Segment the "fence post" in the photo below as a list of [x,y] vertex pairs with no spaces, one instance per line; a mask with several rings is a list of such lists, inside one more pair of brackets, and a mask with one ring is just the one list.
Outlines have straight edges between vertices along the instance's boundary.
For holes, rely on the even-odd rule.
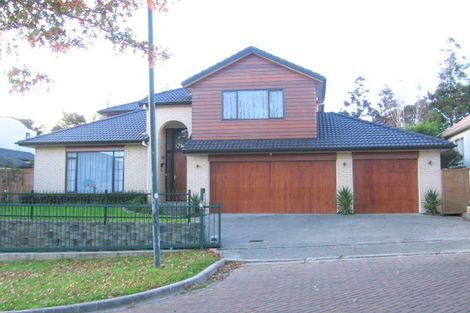
[[30,219],[33,220],[34,218],[34,202],[35,204],[34,197],[34,190],[32,190],[31,193],[31,203],[32,205],[30,207]]
[[191,221],[191,209],[192,205],[191,196],[191,191],[192,190],[188,189],[187,196],[187,222],[190,223]]
[[206,189],[202,188],[200,190],[200,200],[201,200],[199,205],[200,215],[200,226],[199,224],[200,230],[200,248],[203,249],[205,245],[205,233],[204,224],[205,214],[204,210],[205,210],[204,206],[205,194],[205,190]]
[[108,214],[108,190],[105,190],[105,195],[104,212],[104,224],[108,223],[107,222]]
[[221,245],[221,217],[222,205],[220,201],[218,204],[218,243],[220,247]]

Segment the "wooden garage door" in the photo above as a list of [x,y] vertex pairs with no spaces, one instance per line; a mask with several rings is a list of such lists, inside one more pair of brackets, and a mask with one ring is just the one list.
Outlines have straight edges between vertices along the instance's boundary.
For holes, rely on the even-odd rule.
[[327,155],[312,157],[308,156],[292,158],[282,157],[245,157],[211,158],[211,203],[221,202],[223,206],[223,211],[227,213],[335,213],[336,167],[335,156]]
[[382,154],[379,153],[375,154],[353,154],[354,164],[354,191],[355,213],[418,213],[418,184],[417,161],[417,153],[408,153]]

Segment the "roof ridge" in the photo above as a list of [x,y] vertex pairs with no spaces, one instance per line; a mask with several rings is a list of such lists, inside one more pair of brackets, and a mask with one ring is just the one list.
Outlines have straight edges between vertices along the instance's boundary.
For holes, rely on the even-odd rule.
[[222,69],[236,62],[241,59],[250,55],[255,54],[272,62],[291,69],[317,80],[319,80],[322,85],[321,95],[319,95],[322,103],[325,97],[326,81],[326,77],[318,73],[274,55],[263,50],[253,46],[250,46],[214,64],[184,80],[181,84],[185,87],[208,76],[214,72]]
[[[104,114],[102,113],[107,113],[106,111],[118,109],[121,107],[129,106],[130,105],[135,104],[141,107],[145,106],[147,103],[148,95],[138,100],[137,100],[130,102],[117,105],[110,106],[106,108],[98,110],[97,113]],[[164,96],[164,95],[184,90],[188,92],[189,96],[191,94],[190,93],[188,89],[184,87],[177,87],[179,88],[175,88],[163,91],[157,92],[155,93],[155,97]],[[187,100],[171,101],[162,101],[158,102],[158,99],[155,99],[155,104],[162,104],[169,103],[167,104],[176,103],[184,103],[188,102]],[[136,109],[130,109],[129,111],[138,110]]]
[[456,134],[469,128],[470,128],[470,115],[468,115],[461,120],[449,127],[443,131],[442,131],[440,135],[444,137],[450,137]]
[[333,114],[342,117],[347,118],[367,124],[370,124],[385,128],[390,129],[394,131],[401,132],[426,138],[427,139],[431,139],[442,142],[447,142],[447,140],[436,137],[433,136],[420,133],[414,132],[404,129],[381,123],[373,121],[368,121],[358,118],[343,114],[336,112],[321,112],[319,113],[328,114]]
[[141,111],[145,111],[145,109],[138,109],[132,111],[102,119],[94,121],[87,123],[81,124],[67,128],[60,129],[55,131],[52,131],[46,134],[42,134],[34,137],[16,142],[17,144],[22,143],[26,143],[30,141],[35,140],[38,138],[43,138],[50,135],[61,133],[66,131],[83,127],[91,125],[105,122],[133,114],[140,113]]

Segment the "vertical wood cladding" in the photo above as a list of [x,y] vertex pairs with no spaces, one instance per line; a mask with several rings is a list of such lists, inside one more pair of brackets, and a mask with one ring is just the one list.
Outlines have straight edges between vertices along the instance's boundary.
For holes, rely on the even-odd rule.
[[[316,138],[316,122],[317,102],[316,88],[319,82],[313,79],[265,59],[256,55],[250,55],[195,83],[189,87],[192,94],[192,139],[197,140],[246,139],[302,138]],[[222,90],[252,90],[254,89],[282,89],[284,93],[284,119],[231,120],[222,120]]]

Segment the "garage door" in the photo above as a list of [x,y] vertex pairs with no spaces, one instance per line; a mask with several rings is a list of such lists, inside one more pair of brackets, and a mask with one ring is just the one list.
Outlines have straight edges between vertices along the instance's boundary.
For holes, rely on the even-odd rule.
[[336,155],[296,155],[294,156],[227,156],[211,157],[211,203],[222,202],[223,211],[229,213],[336,213],[335,203],[336,183]]
[[418,213],[418,192],[417,153],[378,153],[364,154],[353,153],[354,171],[354,189],[355,213]]

